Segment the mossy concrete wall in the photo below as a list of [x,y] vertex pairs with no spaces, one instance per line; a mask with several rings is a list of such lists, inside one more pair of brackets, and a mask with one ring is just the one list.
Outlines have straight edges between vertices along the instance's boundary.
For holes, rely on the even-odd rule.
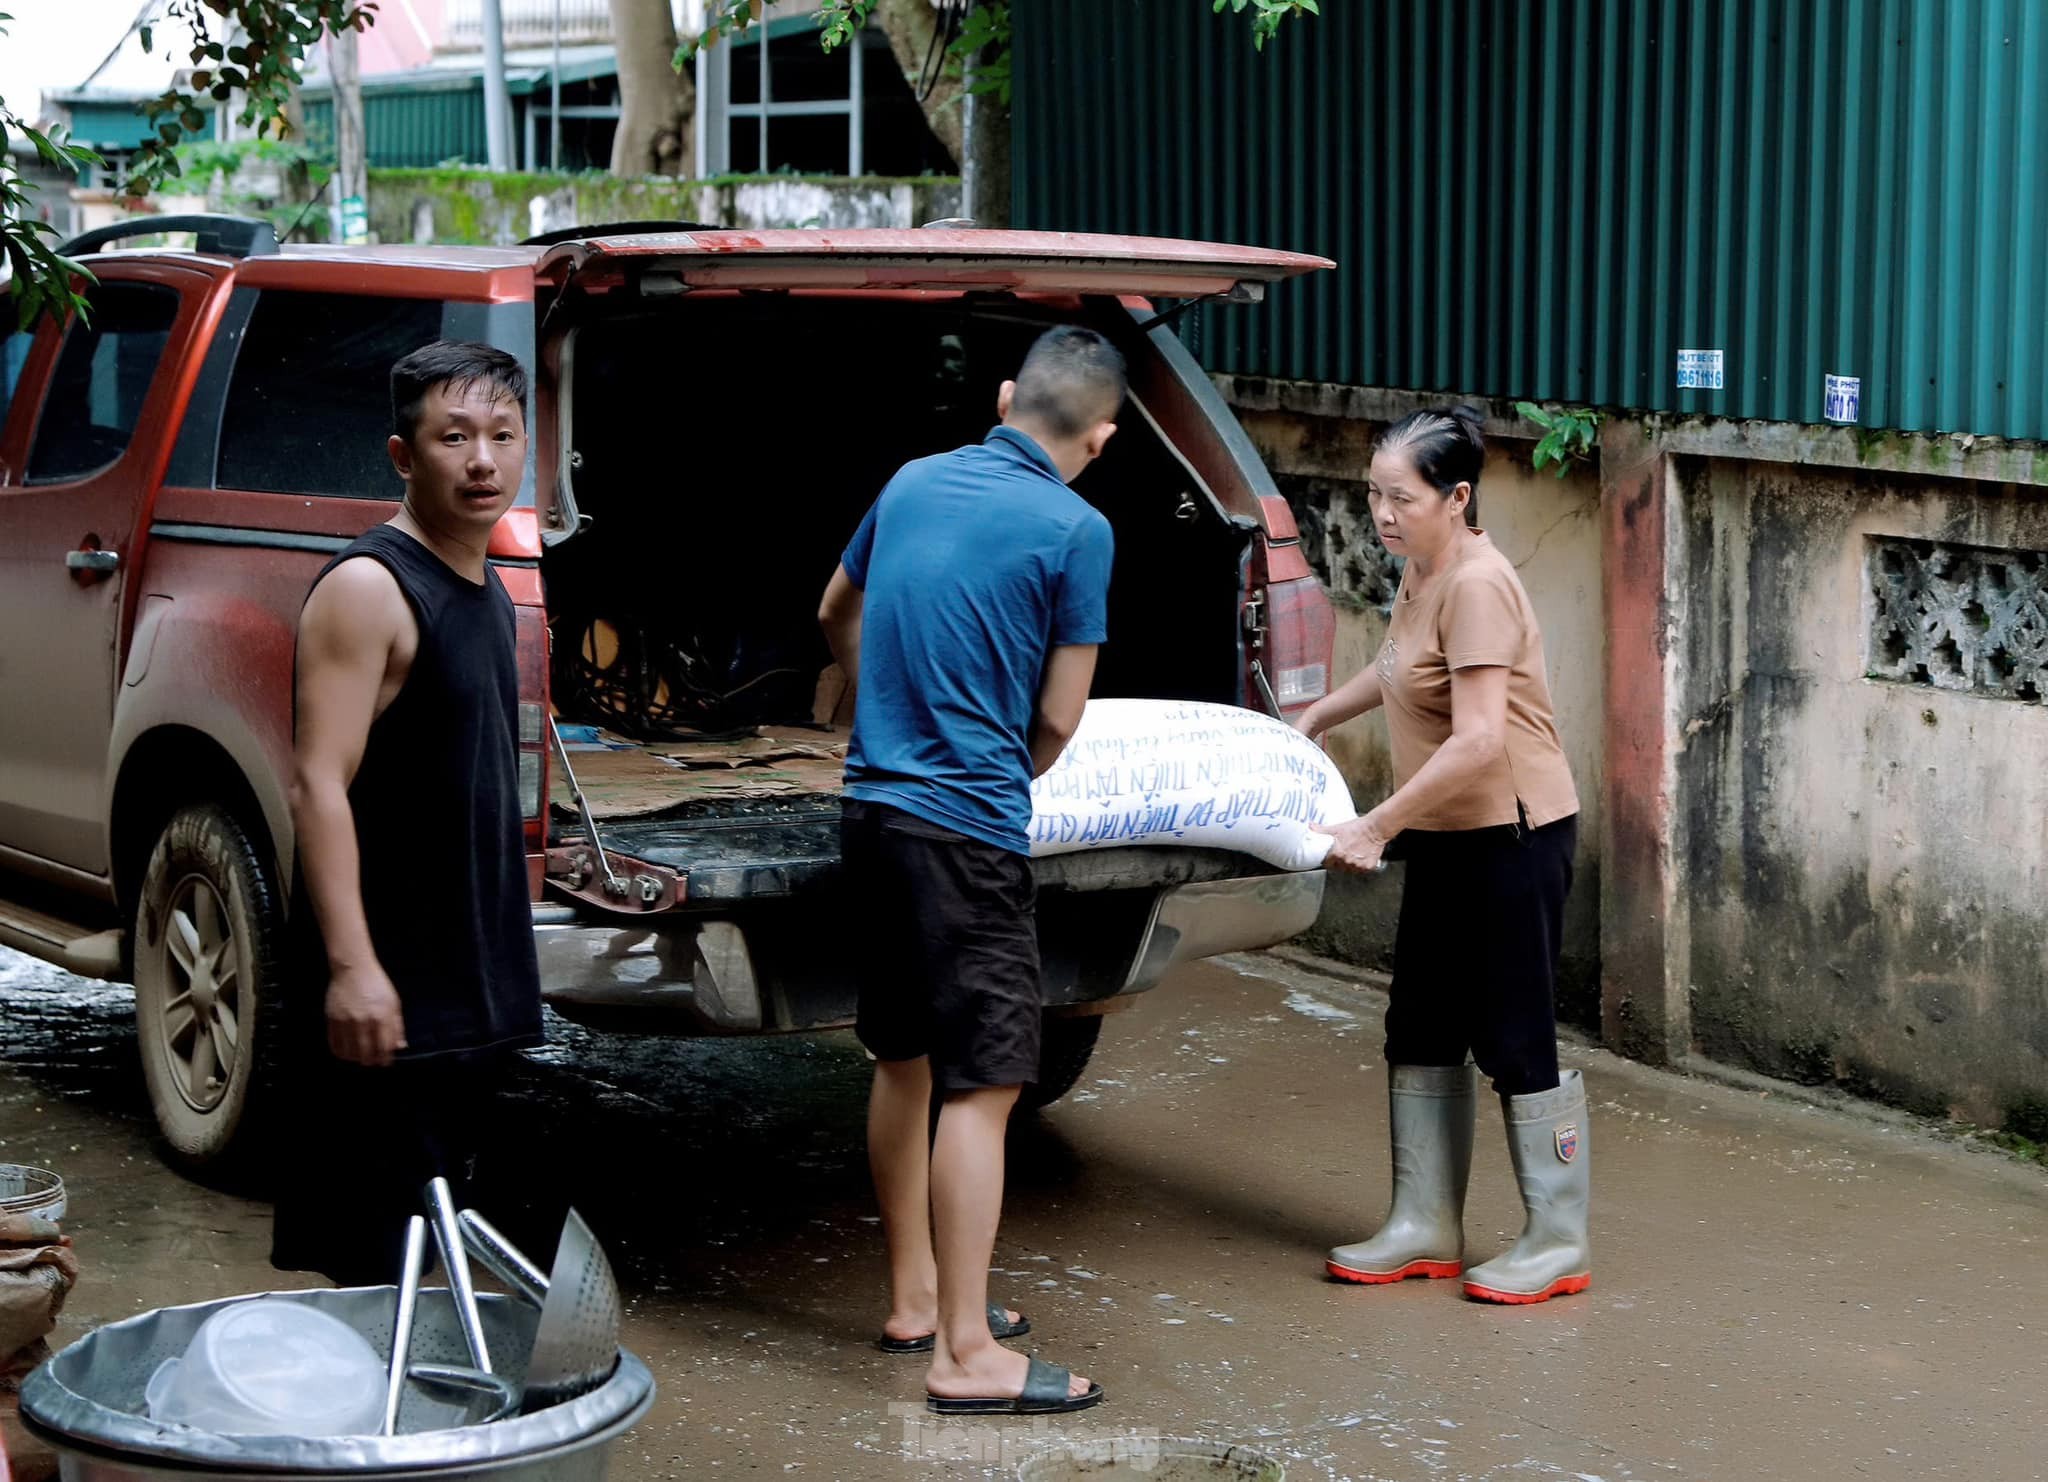
[[[1672,575],[1686,598],[1674,625],[1673,846],[1687,885],[1680,893],[1692,1041],[1705,1055],[1805,1081],[1834,1083],[1927,1113],[2016,1125],[2048,1098],[2048,704],[1970,684],[1966,671],[1879,679],[1885,608],[1940,645],[1951,631],[2007,637],[2019,667],[2048,649],[2048,564],[2020,555],[1986,608],[1957,581],[1960,551],[2048,552],[2048,490],[2021,485],[1686,457],[1674,468],[1680,497]],[[1883,551],[1923,570],[1907,603],[1879,594]]]
[[817,227],[909,227],[960,214],[959,181],[946,177],[880,178],[733,177],[702,182],[664,178],[621,179],[603,174],[518,174],[459,169],[405,170],[370,171],[369,202],[371,232],[382,242],[506,245],[567,226],[638,220],[680,220],[734,228]]

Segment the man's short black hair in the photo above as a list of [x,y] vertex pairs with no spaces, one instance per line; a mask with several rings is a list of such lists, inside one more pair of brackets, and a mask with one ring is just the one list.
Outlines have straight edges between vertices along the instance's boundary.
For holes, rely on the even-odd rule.
[[1018,373],[1010,414],[1036,423],[1058,439],[1079,437],[1099,423],[1115,418],[1126,393],[1125,361],[1119,352],[1099,332],[1067,324],[1047,331],[1035,341]]
[[409,354],[392,366],[391,396],[395,434],[410,444],[417,430],[426,397],[436,387],[449,386],[457,395],[479,385],[490,389],[493,401],[508,401],[517,406],[524,422],[528,389],[527,374],[514,356],[491,346],[474,342],[435,341]]

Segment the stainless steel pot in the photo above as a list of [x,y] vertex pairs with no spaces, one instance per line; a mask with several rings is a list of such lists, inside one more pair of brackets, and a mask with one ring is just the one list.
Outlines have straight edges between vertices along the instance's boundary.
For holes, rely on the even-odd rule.
[[[22,1386],[21,1414],[30,1427],[58,1451],[64,1482],[194,1482],[268,1475],[314,1478],[516,1479],[520,1482],[600,1482],[614,1442],[645,1413],[655,1393],[652,1375],[636,1356],[622,1351],[617,1369],[600,1387],[565,1403],[484,1425],[461,1425],[467,1407],[409,1386],[397,1435],[323,1438],[225,1436],[154,1423],[147,1415],[142,1392],[158,1362],[181,1354],[198,1326],[233,1299],[159,1310],[101,1328],[43,1364]],[[389,1346],[395,1288],[385,1287],[281,1293],[345,1320],[381,1351]],[[411,1348],[413,1362],[464,1365],[469,1354],[454,1304],[445,1288],[420,1293]],[[500,1359],[499,1374],[523,1386],[524,1354],[531,1348],[538,1314],[512,1299],[487,1294],[479,1298],[484,1332]]]

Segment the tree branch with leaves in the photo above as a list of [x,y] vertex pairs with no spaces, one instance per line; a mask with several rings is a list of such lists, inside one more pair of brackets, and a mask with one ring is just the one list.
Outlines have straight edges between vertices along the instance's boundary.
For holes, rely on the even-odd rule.
[[[88,269],[55,251],[56,227],[32,216],[27,181],[15,164],[12,145],[17,138],[27,141],[46,166],[73,175],[103,163],[94,151],[70,143],[61,129],[44,130],[25,120],[0,99],[0,250],[4,250],[9,276],[9,291],[15,302],[19,325],[24,327],[46,306],[61,314],[85,308],[73,285],[75,278],[91,279]],[[0,12],[0,37],[13,17]]]
[[[139,109],[151,136],[141,144],[123,187],[128,195],[138,199],[183,173],[176,146],[206,129],[208,108],[226,108],[241,95],[240,122],[258,137],[285,137],[292,129],[287,113],[293,92],[303,76],[308,49],[342,29],[361,31],[375,22],[376,0],[170,0],[164,18],[189,32],[188,75]],[[85,308],[75,284],[92,279],[85,266],[56,254],[53,226],[30,217],[26,183],[5,149],[14,137],[26,138],[50,167],[74,174],[105,163],[92,151],[68,142],[61,132],[35,129],[0,101],[0,235],[10,271],[8,287],[22,325],[46,307],[61,314]],[[139,38],[145,50],[154,52],[162,21],[141,26]]]

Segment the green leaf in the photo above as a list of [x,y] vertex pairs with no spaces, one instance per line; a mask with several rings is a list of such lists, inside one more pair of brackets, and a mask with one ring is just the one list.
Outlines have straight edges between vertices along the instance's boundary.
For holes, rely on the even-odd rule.
[[186,133],[197,134],[204,130],[206,122],[205,115],[196,107],[186,107],[180,115],[180,122]]
[[47,163],[60,169],[65,167],[68,162],[63,151],[44,134],[33,127],[25,126],[24,131],[36,149],[39,156]]
[[145,53],[150,53],[153,49],[153,26],[145,25],[140,28],[139,33],[142,47]]
[[176,145],[182,137],[183,131],[180,125],[174,122],[168,122],[158,126],[158,133],[165,144]]
[[7,222],[4,226],[4,246],[13,274],[12,291],[23,292],[35,276],[33,266],[21,240],[16,239],[17,223]]

